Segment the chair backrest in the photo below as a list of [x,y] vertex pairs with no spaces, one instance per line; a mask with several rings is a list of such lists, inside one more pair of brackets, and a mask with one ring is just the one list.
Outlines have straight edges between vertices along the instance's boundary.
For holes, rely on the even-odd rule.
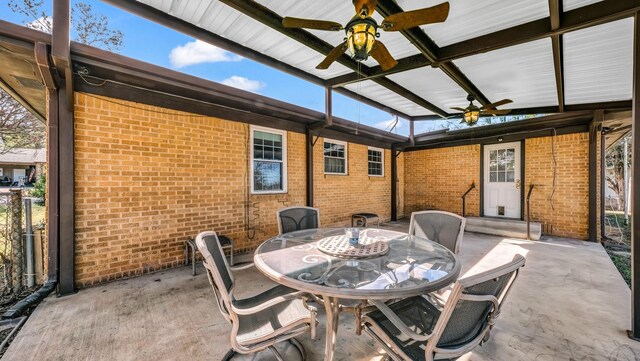
[[516,255],[511,262],[480,274],[465,278],[457,281],[446,303],[434,329],[432,338],[428,341],[426,349],[430,352],[436,352],[443,355],[450,353],[458,354],[467,352],[488,338],[489,332],[500,312],[501,307],[518,274],[519,270],[525,263],[525,258],[520,255]]
[[279,234],[282,234],[300,230],[319,228],[320,226],[320,220],[319,211],[317,208],[301,206],[294,206],[281,209],[276,212]]
[[441,244],[457,255],[460,250],[460,245],[464,234],[464,230],[466,222],[465,218],[453,213],[441,211],[421,211],[412,213],[409,230],[409,234],[419,236]]
[[206,231],[197,235],[195,242],[197,247],[204,259],[203,263],[207,271],[207,274],[214,291],[218,305],[222,314],[230,321],[230,314],[233,297],[234,280],[219,240],[215,231]]

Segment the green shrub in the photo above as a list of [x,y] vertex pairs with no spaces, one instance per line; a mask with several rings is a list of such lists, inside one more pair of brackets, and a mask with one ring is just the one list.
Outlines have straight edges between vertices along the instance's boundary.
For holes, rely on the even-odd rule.
[[46,178],[45,174],[42,174],[38,179],[34,185],[33,196],[39,198],[39,199],[36,203],[44,206],[46,194]]

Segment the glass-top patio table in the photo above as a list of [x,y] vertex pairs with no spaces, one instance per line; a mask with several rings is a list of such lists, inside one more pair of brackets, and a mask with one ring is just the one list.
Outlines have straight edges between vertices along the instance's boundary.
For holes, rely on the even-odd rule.
[[424,294],[438,290],[454,282],[458,277],[460,270],[460,263],[456,256],[445,247],[429,240],[399,232],[380,229],[360,229],[360,245],[350,247],[344,228],[321,228],[292,232],[277,236],[266,241],[256,249],[254,257],[255,266],[258,270],[277,283],[322,297],[326,312],[326,337],[325,360],[333,360],[341,301],[343,306],[346,300],[364,301],[354,309],[358,318],[360,309],[368,299],[387,300]]

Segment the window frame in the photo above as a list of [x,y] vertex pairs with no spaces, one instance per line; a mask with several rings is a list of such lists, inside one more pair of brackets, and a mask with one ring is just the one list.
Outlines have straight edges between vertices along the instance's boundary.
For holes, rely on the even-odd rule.
[[[383,148],[372,147],[368,147],[367,150],[367,173],[369,177],[384,177],[385,172],[384,171],[385,156],[385,152]],[[368,154],[369,150],[377,151],[381,153],[381,162],[380,160],[381,168],[381,174],[370,174],[369,171],[369,162]],[[379,162],[375,162],[373,163],[377,163]]]
[[[330,175],[348,175],[348,142],[335,140],[326,138],[324,138],[323,141],[323,174]],[[344,171],[343,173],[333,172],[326,172],[325,164],[325,160],[327,156],[324,153],[324,144],[326,143],[330,143],[344,146],[344,156],[345,164]],[[339,159],[340,158],[334,157],[330,157],[333,158]]]
[[[271,128],[253,125],[250,125],[250,139],[249,150],[250,154],[249,158],[250,178],[250,190],[251,194],[261,195],[262,194],[280,194],[287,193],[288,189],[287,152],[287,131]],[[282,135],[282,161],[281,161],[283,169],[282,176],[282,190],[255,190],[254,169],[254,135],[255,131],[259,131],[273,134]]]

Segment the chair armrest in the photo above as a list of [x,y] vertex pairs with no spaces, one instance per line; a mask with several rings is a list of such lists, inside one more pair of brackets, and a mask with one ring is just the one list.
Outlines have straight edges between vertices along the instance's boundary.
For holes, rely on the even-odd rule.
[[283,286],[277,286],[258,295],[246,299],[233,301],[231,307],[234,312],[240,315],[250,315],[270,308],[280,303],[295,299],[301,299],[307,296],[306,292],[297,291]]
[[370,300],[370,302],[378,308],[389,320],[398,330],[410,338],[417,341],[426,341],[433,335],[431,334],[421,335],[411,330],[397,315],[396,313],[383,302],[379,300]]

